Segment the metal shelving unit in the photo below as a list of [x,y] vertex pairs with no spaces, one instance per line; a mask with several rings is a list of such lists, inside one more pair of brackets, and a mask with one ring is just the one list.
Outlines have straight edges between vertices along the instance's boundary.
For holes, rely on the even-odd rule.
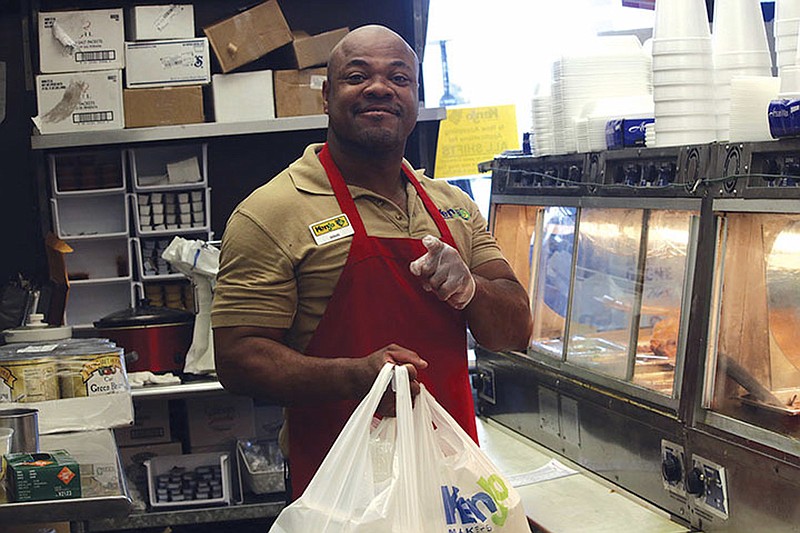
[[[220,123],[212,122],[192,124],[90,132],[37,135],[31,136],[31,149],[36,150],[43,150],[74,147],[85,147],[105,145],[203,138],[296,131],[301,131],[327,128],[327,115],[305,116],[278,118],[270,120],[236,123]],[[418,122],[437,121],[446,118],[446,108],[420,108]]]

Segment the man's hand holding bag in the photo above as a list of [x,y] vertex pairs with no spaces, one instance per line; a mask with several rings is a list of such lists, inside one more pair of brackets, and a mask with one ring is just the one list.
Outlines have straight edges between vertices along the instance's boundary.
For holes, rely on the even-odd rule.
[[[354,411],[303,495],[283,510],[272,527],[269,533],[449,533],[465,531],[482,532],[529,533],[529,529],[519,496],[477,446],[423,386],[412,408],[407,369],[387,363],[382,369],[368,394]],[[396,381],[396,417],[373,421],[373,415],[393,376]]]

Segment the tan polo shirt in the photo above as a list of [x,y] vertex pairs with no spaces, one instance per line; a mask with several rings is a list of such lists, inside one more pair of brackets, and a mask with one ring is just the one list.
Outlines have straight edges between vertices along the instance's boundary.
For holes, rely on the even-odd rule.
[[[301,353],[310,340],[333,292],[347,258],[352,238],[347,237],[319,245],[314,240],[310,226],[342,213],[317,154],[323,145],[317,144],[306,148],[303,156],[240,203],[229,219],[223,236],[219,270],[212,308],[212,327],[251,326],[288,329],[287,344]],[[420,170],[415,172],[424,189],[443,215],[464,260],[472,269],[488,261],[503,257],[493,237],[486,231],[487,223],[475,203],[460,189],[444,181],[426,178]],[[408,215],[386,198],[361,187],[348,186],[368,234],[373,236],[419,238],[429,234],[440,235],[412,184],[407,183]]]

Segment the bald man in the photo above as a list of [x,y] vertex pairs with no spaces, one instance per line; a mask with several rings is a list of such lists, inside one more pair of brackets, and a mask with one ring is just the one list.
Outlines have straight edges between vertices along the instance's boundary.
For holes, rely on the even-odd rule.
[[[430,180],[404,160],[405,145],[418,117],[418,58],[401,36],[383,26],[369,25],[351,31],[331,52],[322,95],[328,120],[327,143],[308,146],[301,157],[239,204],[226,224],[212,314],[217,372],[224,387],[232,392],[262,398],[287,406],[290,472],[294,499],[301,494],[359,401],[364,397],[385,362],[407,365],[414,395],[422,382],[469,434],[476,438],[474,410],[467,372],[466,331],[468,325],[478,342],[492,350],[525,348],[532,329],[527,295],[486,228],[487,223],[470,197],[446,182]],[[393,398],[387,393],[378,414],[393,414]]]

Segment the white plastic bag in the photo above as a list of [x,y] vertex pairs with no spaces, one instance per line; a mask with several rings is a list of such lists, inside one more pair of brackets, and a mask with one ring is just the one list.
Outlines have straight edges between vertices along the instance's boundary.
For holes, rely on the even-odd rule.
[[[271,528],[269,533],[456,533],[464,531],[506,533],[526,533],[530,531],[519,496],[470,438],[422,386],[412,412],[408,374],[404,367],[387,364],[381,371],[371,390],[353,413],[302,496],[283,510]],[[373,415],[394,373],[396,380],[396,417],[375,421]]]

